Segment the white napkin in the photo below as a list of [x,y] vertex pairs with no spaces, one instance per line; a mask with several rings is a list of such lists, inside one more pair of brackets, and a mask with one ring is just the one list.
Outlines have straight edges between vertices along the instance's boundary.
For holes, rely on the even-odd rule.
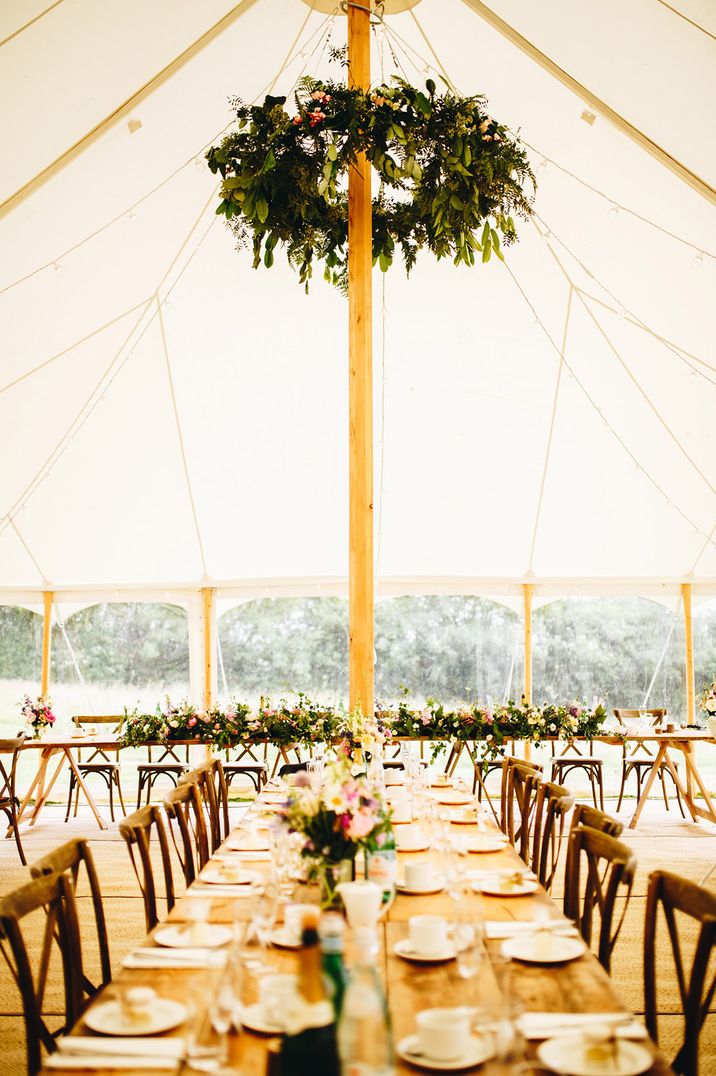
[[188,891],[190,896],[200,895],[205,897],[212,896],[217,898],[222,897],[230,897],[234,898],[247,897],[251,895],[251,883],[207,883],[195,882]]
[[223,966],[228,956],[225,951],[210,949],[189,947],[180,949],[156,947],[137,948],[123,959],[123,967],[131,968],[206,968]]
[[628,1013],[613,1012],[597,1013],[577,1013],[529,1012],[523,1014],[519,1019],[521,1029],[526,1038],[530,1040],[544,1039],[570,1035],[582,1030],[586,1027],[602,1025],[609,1026],[614,1025],[615,1037],[633,1039],[644,1039],[648,1036],[643,1025]]
[[57,1048],[62,1054],[124,1054],[145,1059],[150,1057],[178,1061],[183,1058],[186,1044],[184,1038],[176,1037],[158,1039],[149,1037],[113,1036],[62,1036],[57,1041]]
[[537,877],[533,872],[526,867],[522,868],[517,868],[471,869],[466,872],[468,878],[475,879],[487,879],[512,877],[518,875],[524,880],[533,880]]
[[71,1054],[58,1052],[47,1057],[45,1061],[45,1067],[49,1069],[66,1070],[94,1070],[98,1069],[125,1070],[159,1070],[177,1072],[180,1064],[179,1060],[171,1058],[144,1058],[125,1055],[101,1054]]
[[533,935],[539,930],[545,929],[562,936],[577,936],[578,932],[576,927],[567,920],[555,919],[544,923],[533,920],[519,921],[484,921],[485,936],[489,939],[505,939]]

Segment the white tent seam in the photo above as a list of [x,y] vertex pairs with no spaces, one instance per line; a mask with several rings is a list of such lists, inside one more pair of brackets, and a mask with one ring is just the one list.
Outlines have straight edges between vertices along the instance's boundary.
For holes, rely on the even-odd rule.
[[712,40],[716,42],[716,35],[700,24],[689,17],[682,11],[673,6],[664,0],[656,0],[660,5],[685,22],[692,27]]
[[[585,310],[610,350],[669,437],[677,447],[684,458],[699,476],[712,494],[716,495],[716,488],[697,463],[690,455],[664,418],[605,331],[578,290],[577,295]],[[573,280],[552,247],[551,243],[547,242],[547,248],[568,282],[573,284]]]
[[500,35],[525,54],[618,130],[659,162],[712,204],[716,204],[716,189],[657,143],[571,75],[520,33],[509,23],[499,16],[481,0],[462,0],[466,4]]
[[555,427],[562,372],[564,365],[571,313],[573,292],[574,288],[570,285],[568,289],[565,318],[554,392],[543,466],[534,521],[528,566],[528,573],[533,572],[534,557],[545,488],[550,459],[554,431]]
[[688,575],[691,576],[694,574],[699,563],[709,546],[713,542],[714,534],[716,531],[716,522],[711,529],[703,545],[691,567]]
[[137,311],[141,307],[145,307],[152,301],[152,295],[143,299],[138,303],[113,318],[42,362],[4,385],[0,387],[0,395],[37,373],[111,327]]
[[[543,239],[555,238],[563,249],[590,278],[611,298],[626,315],[630,315],[632,323],[657,340],[678,359],[686,364],[691,370],[695,369],[687,359],[692,359],[715,373],[716,368],[706,361],[697,356],[692,355],[679,345],[669,341],[655,332],[637,315],[623,304],[620,300],[591,270],[573,251],[561,237],[558,233],[552,230],[549,224],[540,214],[535,212],[534,217],[544,229],[544,233],[539,233]],[[714,382],[699,370],[695,371],[713,384]],[[575,285],[575,290],[582,295],[588,294]]]
[[49,180],[55,174],[64,168],[91,145],[138,104],[168,80],[199,52],[228,28],[254,4],[257,0],[239,0],[222,18],[176,56],[158,72],[54,160],[43,167],[43,169],[0,204],[0,220],[4,217]]
[[191,510],[194,523],[203,572],[207,575],[207,567],[203,542],[188,464],[185,445],[179,413],[177,404],[163,312],[157,295],[156,299],[162,343],[162,347],[166,366],[170,398],[175,420],[178,442]]
[[[580,390],[636,467],[675,510],[694,531],[707,539],[707,544],[711,541],[711,537],[716,529],[716,525],[709,535],[690,518],[683,509],[671,499],[660,485],[640,462],[611,423],[607,419],[603,411],[592,397],[574,370],[566,359],[563,359],[565,368],[569,371]],[[536,321],[554,350],[559,354],[559,349],[550,332],[540,318],[534,306],[522,288],[514,273],[506,261],[505,267],[522,297],[531,311]]]
[[19,36],[52,11],[63,3],[63,0],[56,0],[51,5],[36,15],[10,34],[0,42],[0,48],[6,45]]
[[42,569],[39,563],[29,547],[24,537],[20,532],[18,526],[13,518],[10,523],[18,538],[29,557],[42,579],[46,579],[46,574]]
[[[108,221],[51,259],[0,289],[1,295],[53,266],[127,216],[155,194],[185,169],[199,160],[200,155],[224,135],[236,121],[231,120],[197,151],[149,191]],[[311,14],[310,8],[281,66],[273,78],[260,92],[258,97],[271,91],[279,77],[294,58],[299,39]],[[329,19],[325,19],[308,39],[308,44]]]

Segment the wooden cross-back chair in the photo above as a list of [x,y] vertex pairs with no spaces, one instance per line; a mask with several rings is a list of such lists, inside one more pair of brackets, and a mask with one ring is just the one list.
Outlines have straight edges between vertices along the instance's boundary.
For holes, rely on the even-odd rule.
[[[636,795],[637,801],[641,794],[642,785],[647,778],[653,764],[654,755],[651,749],[644,743],[629,743],[625,741],[622,745],[622,769],[619,795],[616,810],[620,810],[627,782],[632,773],[636,779]],[[652,729],[659,729],[668,711],[664,708],[656,708],[644,710],[617,708],[612,711],[614,715],[624,727],[628,727],[629,723],[638,724],[648,714]],[[678,773],[678,763],[670,759],[661,763],[658,775],[666,810],[670,810],[665,778],[667,774],[674,785],[681,816],[685,816],[679,788],[674,778],[674,772]]]
[[180,779],[179,784],[192,783],[197,786],[206,812],[211,853],[215,852],[227,837],[230,830],[228,803],[228,790],[221,761],[217,758],[212,758],[189,772]]
[[549,894],[554,880],[559,860],[566,816],[574,804],[574,796],[566,787],[550,782],[542,781],[535,775],[533,782],[535,789],[534,808],[532,824],[532,843],[530,864],[540,883]]
[[70,840],[29,866],[32,878],[39,878],[60,873],[66,876],[76,898],[77,889],[83,866],[93,906],[94,925],[97,937],[101,979],[99,984],[94,985],[83,972],[82,979],[83,993],[90,999],[111,981],[111,964],[105,915],[100,885],[92,853],[88,841],[80,838]]
[[175,903],[173,876],[169,843],[160,808],[156,805],[147,805],[123,819],[119,826],[120,834],[126,842],[131,862],[143,897],[146,928],[149,933],[159,922],[159,899],[152,858],[152,839],[155,834],[161,860],[167,911],[171,911]]
[[[612,835],[583,825],[579,825],[570,832],[563,905],[565,915],[575,922],[585,942],[591,945],[595,927],[595,913],[599,916],[598,959],[606,971],[610,971],[611,957],[625,918],[631,894],[636,868],[636,860],[631,849]],[[617,923],[613,926],[617,895],[623,899],[623,905]]]
[[[123,815],[126,814],[120,779],[119,746],[110,748],[99,746],[88,748],[91,752],[85,760],[81,759],[81,749],[78,749],[77,765],[83,779],[94,776],[100,777],[107,786],[111,820],[115,822],[114,809],[114,791],[116,787]],[[125,717],[113,715],[89,716],[78,715],[72,717],[72,722],[79,730],[84,725],[112,725],[111,732],[120,734]],[[65,822],[69,819],[73,797],[75,801],[73,815],[77,815],[79,800],[79,787],[75,773],[70,768],[70,774]]]
[[[657,999],[656,995],[657,925],[660,910],[665,919],[672,952],[684,1019],[684,1034],[682,1043],[670,1067],[681,1076],[698,1076],[699,1050],[699,1036],[716,991],[716,972],[709,975],[712,952],[716,943],[716,894],[671,872],[657,871],[650,875],[646,905],[644,947],[645,1020],[651,1038],[658,1044]],[[676,917],[677,911],[699,924],[693,959],[689,973],[685,968]]]
[[529,857],[529,847],[530,825],[535,803],[537,786],[542,767],[511,756],[503,758],[502,766],[500,827],[526,863]]
[[16,772],[19,755],[26,737],[25,733],[21,733],[17,737],[9,739],[0,739],[0,809],[7,817],[9,825],[13,832],[21,863],[26,866],[26,859],[21,841],[17,816],[19,808],[19,801],[15,790]]
[[583,825],[607,834],[618,839],[623,830],[625,824],[601,810],[584,803],[575,804],[570,823],[570,835],[578,825]]
[[[71,1028],[81,1016],[83,991],[82,956],[77,916],[72,884],[67,875],[61,873],[35,879],[0,899],[0,949],[22,998],[26,1036],[27,1076],[36,1076],[42,1065],[42,1047],[51,1054],[55,1049],[55,1037]],[[55,1032],[50,1031],[43,1017],[43,1006],[51,957],[55,944],[59,946],[63,972],[64,998],[64,1023]],[[39,947],[27,944],[22,923],[26,916],[45,910],[43,939]],[[32,966],[33,958],[37,965],[35,974]]]
[[171,790],[165,795],[163,803],[168,822],[173,844],[178,857],[187,887],[193,883],[201,870],[209,860],[209,843],[203,804],[198,787],[195,783],[186,783]]

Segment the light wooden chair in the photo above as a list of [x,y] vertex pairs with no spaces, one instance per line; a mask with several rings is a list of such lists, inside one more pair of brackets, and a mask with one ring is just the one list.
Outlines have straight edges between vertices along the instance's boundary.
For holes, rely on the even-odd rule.
[[570,743],[564,746],[560,754],[556,753],[555,741],[551,741],[552,756],[551,767],[551,781],[566,786],[569,775],[582,770],[590,783],[593,803],[595,808],[604,810],[603,758],[594,756],[594,742],[590,740],[585,754],[576,742]]
[[[92,753],[83,761],[81,757],[81,748],[77,750],[77,765],[83,780],[95,776],[102,778],[107,787],[111,820],[115,822],[114,809],[114,791],[116,787],[123,815],[126,813],[121,786],[119,756],[120,746],[115,748],[97,747],[87,749]],[[87,716],[72,716],[72,723],[79,729],[84,725],[112,725],[111,732],[120,734],[124,718],[115,715]],[[70,774],[65,822],[69,819],[74,795],[74,816],[77,815],[79,800],[79,787],[75,773],[70,768]]]
[[196,785],[205,808],[208,824],[208,834],[210,838],[210,848],[211,854],[216,851],[229,834],[230,826],[228,804],[228,791],[222,763],[219,758],[213,758],[180,777],[179,784],[192,783]]
[[70,840],[30,865],[30,873],[33,878],[39,878],[60,873],[65,875],[75,895],[84,872],[92,901],[94,922],[98,948],[101,980],[96,986],[82,973],[83,992],[89,1000],[111,981],[111,965],[104,907],[100,885],[91,850],[87,840],[81,838]]
[[624,824],[601,810],[584,803],[576,803],[570,821],[570,835],[578,825],[587,826],[616,838],[620,836],[624,828]]
[[26,866],[26,858],[21,841],[17,817],[19,802],[15,789],[17,763],[26,736],[24,732],[17,737],[9,739],[0,739],[0,811],[6,815],[9,825],[13,832],[21,863]]
[[169,843],[160,808],[156,805],[147,805],[123,819],[119,826],[119,831],[127,846],[131,862],[143,897],[146,929],[148,933],[160,922],[159,909],[159,899],[152,858],[152,839],[155,834],[161,861],[167,912],[171,911],[175,903],[173,876]]
[[[666,922],[684,1019],[683,1041],[670,1067],[681,1076],[699,1076],[699,1036],[716,992],[716,977],[711,959],[716,941],[716,894],[672,873],[658,870],[650,875],[646,904],[644,947],[645,1017],[647,1028],[654,1042],[658,1044],[657,998],[656,993],[657,969],[657,928],[660,910]],[[675,912],[688,917],[698,929],[693,959],[690,971],[685,968]],[[658,973],[663,977],[663,965]]]
[[[612,953],[624,921],[631,894],[636,867],[636,860],[630,848],[608,833],[578,824],[570,833],[566,868],[563,907],[565,916],[575,922],[585,942],[591,946],[595,923],[595,912],[599,916],[598,960],[609,973]],[[623,899],[623,907],[615,928],[613,924],[617,895]]]
[[201,870],[209,860],[209,842],[203,805],[198,786],[194,783],[187,783],[178,786],[166,794],[163,802],[174,847],[178,856],[187,887],[193,883]]
[[[654,757],[652,750],[644,743],[630,745],[624,742],[622,746],[622,769],[619,796],[616,811],[620,810],[627,782],[632,773],[636,778],[636,799],[640,797],[642,786],[652,768]],[[624,727],[640,724],[644,714],[650,715],[651,727],[656,729],[662,724],[667,712],[665,708],[656,708],[642,711],[633,709],[616,708],[612,712]],[[666,763],[661,764],[658,775],[666,810],[669,810],[669,799],[666,788],[665,778],[667,774],[674,785],[678,804],[682,817],[686,817],[684,811],[679,790],[672,773]],[[672,761],[671,764],[678,774],[678,763]]]
[[541,781],[538,777],[534,777],[536,791],[532,824],[530,864],[540,883],[549,894],[551,890],[559,860],[566,817],[574,804],[574,796],[566,787],[550,782]]
[[[42,1048],[51,1053],[55,1051],[55,1037],[70,1029],[80,1017],[83,1009],[83,976],[81,944],[72,884],[65,874],[60,873],[36,879],[0,899],[0,948],[21,996],[25,1023],[27,1067],[28,1076],[36,1076],[42,1066]],[[50,1032],[43,1015],[43,1007],[51,958],[55,945],[59,946],[62,964],[64,991],[64,1008],[62,1027]],[[40,946],[28,945],[23,928],[23,919],[44,909],[45,914],[43,939]],[[33,960],[37,968],[33,972]]]

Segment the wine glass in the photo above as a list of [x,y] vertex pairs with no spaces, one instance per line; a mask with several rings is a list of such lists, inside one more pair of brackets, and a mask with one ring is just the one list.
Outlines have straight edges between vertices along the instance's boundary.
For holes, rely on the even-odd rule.
[[260,956],[246,961],[246,966],[256,973],[261,973],[270,969],[266,958],[270,942],[271,934],[276,923],[278,908],[278,891],[276,886],[270,882],[263,885],[256,885],[254,894],[255,900],[247,934],[247,939],[252,933],[256,938],[260,947]]

